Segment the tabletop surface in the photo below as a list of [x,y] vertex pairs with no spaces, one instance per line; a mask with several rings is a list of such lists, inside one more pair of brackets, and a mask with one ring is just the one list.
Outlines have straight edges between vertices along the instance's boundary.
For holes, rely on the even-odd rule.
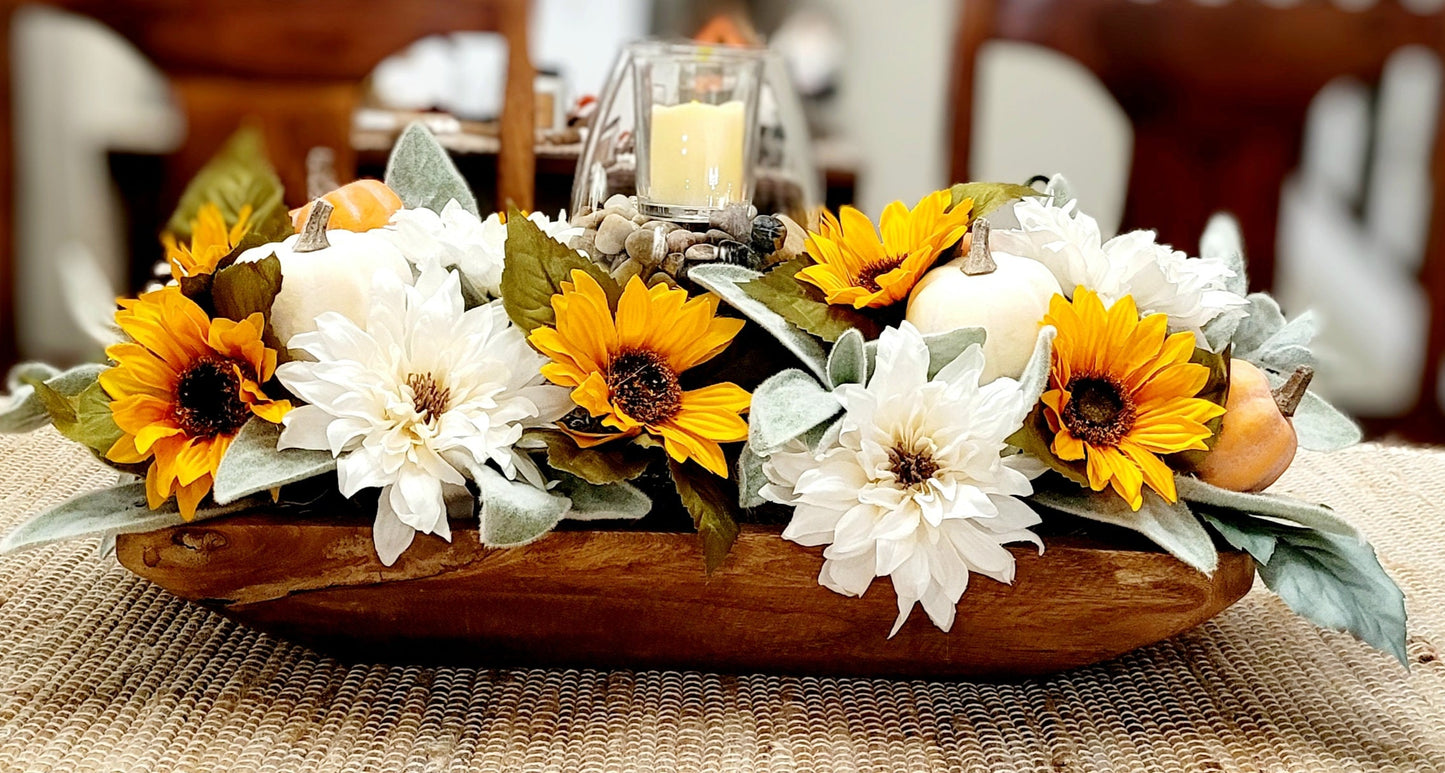
[[[428,668],[340,662],[255,632],[170,596],[98,555],[96,540],[58,545],[0,559],[0,771],[659,771],[663,770],[1232,771],[1445,771],[1445,558],[1445,456],[1442,452],[1368,445],[1331,455],[1304,454],[1276,489],[1330,505],[1365,530],[1405,594],[1410,617],[1410,671],[1344,634],[1319,630],[1292,614],[1262,586],[1215,620],[1191,632],[1109,662],[1057,676],[1004,684],[718,675],[709,673]],[[27,436],[0,436],[0,532],[73,494],[111,483],[113,474],[49,429]]]

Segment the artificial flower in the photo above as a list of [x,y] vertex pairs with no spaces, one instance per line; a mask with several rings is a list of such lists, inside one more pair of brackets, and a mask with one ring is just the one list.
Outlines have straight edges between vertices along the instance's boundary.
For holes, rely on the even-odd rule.
[[795,508],[783,537],[806,546],[827,545],[819,583],[843,595],[861,596],[876,577],[890,576],[900,611],[890,636],[903,625],[915,604],[920,604],[937,627],[948,632],[971,572],[1012,583],[1016,562],[1004,543],[1028,541],[1043,545],[1028,529],[1041,519],[1018,498],[1033,493],[1021,456],[1004,456],[1006,438],[1018,429],[1033,406],[1016,380],[1004,376],[980,387],[979,380],[985,363],[981,347],[975,344],[929,379],[929,349],[919,331],[906,321],[898,328],[886,328],[879,340],[876,370],[867,385],[842,385],[834,393],[845,411],[814,451],[798,441],[765,459],[763,497]]
[[198,209],[196,218],[191,221],[191,240],[183,244],[171,233],[163,234],[162,240],[172,277],[176,280],[213,273],[221,260],[233,251],[248,231],[252,212],[251,204],[243,205],[239,211],[237,221],[228,228],[223,215],[215,203],[205,203]]
[[291,338],[291,346],[314,360],[285,362],[276,372],[280,382],[307,403],[288,414],[278,447],[326,450],[337,458],[338,489],[349,497],[366,488],[380,488],[373,538],[379,558],[391,566],[420,531],[451,539],[444,497],[489,462],[507,476],[543,488],[547,485],[535,463],[517,446],[525,429],[551,424],[573,407],[565,391],[546,384],[538,369],[543,362],[497,302],[465,310],[457,274],[432,265],[412,286],[386,271],[376,272],[369,314],[360,326],[345,314],[327,311],[317,319],[317,329]]
[[[402,209],[395,213],[385,234],[398,249],[419,266],[431,262],[460,271],[465,287],[473,298],[485,299],[499,297],[501,277],[504,265],[507,230],[504,216],[494,213],[483,219],[469,212],[453,199],[448,202],[440,214],[426,208]],[[551,238],[563,244],[584,230],[567,223],[565,212],[560,212],[555,221],[538,211],[526,216]]]
[[327,312],[339,313],[359,325],[366,323],[372,301],[373,279],[377,273],[384,273],[404,283],[412,282],[413,270],[406,258],[379,230],[360,232],[333,230],[326,232],[328,248],[298,253],[296,246],[301,236],[293,235],[281,242],[267,244],[247,250],[236,259],[238,263],[258,262],[274,254],[280,262],[283,281],[270,309],[270,322],[278,340],[285,346],[297,334],[316,331],[318,317]]
[[885,207],[880,220],[882,240],[867,216],[851,206],[843,206],[837,218],[824,210],[819,232],[810,235],[805,248],[816,263],[799,271],[796,278],[821,288],[829,304],[850,305],[856,308],[887,306],[906,298],[913,287],[945,250],[959,241],[969,227],[972,201],[965,201],[949,210],[952,194],[948,189],[926,195],[911,211],[899,200]]
[[1157,241],[1154,231],[1133,231],[1103,241],[1097,221],[1078,211],[1075,200],[1056,207],[1040,197],[1026,197],[1013,206],[1020,229],[995,229],[990,237],[993,250],[1038,260],[1051,270],[1067,294],[1080,285],[1096,293],[1107,307],[1130,295],[1142,315],[1166,314],[1170,330],[1194,332],[1201,346],[1204,341],[1203,326],[1223,314],[1242,315],[1247,300],[1226,288],[1226,281],[1235,273],[1220,260],[1193,258]]
[[1079,286],[1071,302],[1056,295],[1043,323],[1057,327],[1047,391],[1041,397],[1047,425],[1052,433],[1051,450],[1061,461],[1084,461],[1088,483],[1095,492],[1110,486],[1136,511],[1142,506],[1142,486],[1146,484],[1170,503],[1177,499],[1173,473],[1160,456],[1188,450],[1207,450],[1205,441],[1213,433],[1204,423],[1224,413],[1224,407],[1196,396],[1209,380],[1209,367],[1191,362],[1196,343],[1190,333],[1167,334],[1167,318],[1161,314],[1140,317],[1132,298],[1126,295],[1106,310],[1097,293]]
[[216,469],[238,431],[253,416],[276,424],[291,409],[288,400],[271,400],[261,389],[275,369],[277,353],[262,344],[264,319],[258,312],[244,320],[212,319],[174,285],[132,299],[121,299],[115,322],[133,341],[110,345],[105,352],[117,365],[101,373],[99,383],[110,396],[113,419],[124,434],[107,452],[107,458],[118,463],[138,464],[153,458],[146,475],[147,502],[153,510],[174,494],[183,517],[191,520],[201,499],[210,491]]
[[543,374],[555,384],[571,388],[573,401],[606,426],[625,436],[645,432],[662,440],[667,454],[678,463],[691,458],[713,473],[726,478],[728,469],[719,443],[745,440],[748,424],[740,415],[749,406],[750,394],[733,383],[716,383],[685,392],[678,381],[681,373],[720,354],[743,327],[743,321],[716,316],[718,299],[710,294],[689,299],[686,291],[659,284],[649,289],[639,278],[630,279],[613,313],[601,285],[583,270],[573,270],[571,282],[561,282],[562,293],[551,296],[556,318],[555,327],[538,327],[530,333],[530,342],[553,361],[542,367]]

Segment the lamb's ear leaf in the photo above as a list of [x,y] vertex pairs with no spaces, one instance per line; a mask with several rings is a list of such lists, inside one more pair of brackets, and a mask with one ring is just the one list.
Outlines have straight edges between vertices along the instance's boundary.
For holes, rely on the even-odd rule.
[[1191,476],[1179,475],[1175,480],[1177,493],[1181,500],[1206,506],[1210,508],[1286,520],[1302,526],[1358,541],[1364,541],[1358,530],[1329,508],[1278,495],[1237,492],[1219,488]]
[[763,458],[753,451],[751,444],[745,444],[740,453],[737,465],[737,476],[739,488],[739,505],[743,508],[751,508],[760,506],[766,501],[760,494],[761,488],[769,482],[763,469]]
[[257,417],[251,417],[232,441],[215,473],[212,495],[218,503],[226,504],[247,496],[304,480],[333,471],[337,467],[336,459],[327,451],[299,449],[277,450],[282,427]]
[[[174,500],[169,500],[153,511],[148,507],[144,483],[131,483],[81,494],[25,522],[0,540],[0,554],[6,554],[67,540],[91,537],[105,537],[120,534],[145,532],[187,524],[178,511]],[[203,505],[196,510],[195,521],[237,513],[260,503],[260,499],[249,499],[225,505]]]
[[581,478],[560,472],[558,485],[552,491],[570,499],[571,506],[564,518],[571,520],[587,521],[602,520],[634,520],[642,518],[650,512],[652,505],[651,499],[637,487],[627,482],[618,482],[601,485],[590,483]]
[[922,336],[929,352],[928,378],[931,379],[960,356],[965,350],[974,345],[983,345],[987,337],[987,331],[981,327],[965,327],[942,333],[932,334]]
[[1225,280],[1225,289],[1241,296],[1246,295],[1248,282],[1246,262],[1241,230],[1237,221],[1230,213],[1218,212],[1213,215],[1207,223],[1200,240],[1200,258],[1221,262],[1232,271],[1234,275]]
[[832,418],[842,409],[836,398],[810,375],[798,369],[787,369],[769,377],[753,391],[749,420],[749,443],[757,453],[767,454]]
[[761,277],[761,273],[739,266],[715,263],[689,268],[688,279],[715,294],[750,320],[764,329],[789,351],[821,381],[827,381],[826,356],[818,339],[804,331],[742,289],[741,285]]
[[559,523],[571,507],[571,499],[544,491],[523,481],[509,480],[488,465],[472,467],[472,476],[479,489],[479,534],[482,544],[489,547],[512,547],[528,544],[543,536]]
[[1020,388],[1025,398],[1025,405],[1036,405],[1047,387],[1049,374],[1052,363],[1052,346],[1057,334],[1056,327],[1046,325],[1041,328],[1032,353],[1019,379]]
[[850,329],[838,338],[828,356],[827,367],[828,383],[830,387],[835,388],[845,383],[865,384],[869,375],[865,353],[864,338],[858,330]]
[[1137,511],[1131,510],[1121,497],[1111,490],[1099,492],[1061,487],[1037,490],[1028,500],[1032,503],[1072,515],[1130,529],[1141,534],[1185,563],[1207,575],[1212,575],[1218,564],[1218,555],[1212,538],[1183,501],[1169,503],[1151,490],[1144,490],[1142,507]]
[[1347,631],[1371,646],[1393,655],[1408,668],[1409,662],[1406,646],[1407,616],[1403,593],[1382,567],[1373,548],[1361,539],[1257,517],[1249,513],[1203,507],[1199,512],[1230,544],[1249,552],[1255,559],[1259,576],[1292,610],[1321,627]]
[[695,464],[677,462],[669,458],[669,468],[680,499],[692,517],[702,543],[706,570],[709,574],[719,568],[730,551],[740,532],[735,513],[736,494],[728,493],[723,481]]
[[[1356,445],[1363,440],[1363,430],[1352,419],[1312,391],[1306,391],[1291,420],[1300,447],[1313,451],[1330,452]],[[1271,370],[1265,372],[1273,388],[1277,388],[1286,382],[1288,374]]]
[[425,208],[440,213],[448,202],[454,199],[467,211],[474,215],[480,215],[477,203],[465,180],[446,151],[438,142],[433,134],[421,122],[412,122],[402,133],[394,146],[385,168],[384,183],[396,193],[405,207],[410,209]]

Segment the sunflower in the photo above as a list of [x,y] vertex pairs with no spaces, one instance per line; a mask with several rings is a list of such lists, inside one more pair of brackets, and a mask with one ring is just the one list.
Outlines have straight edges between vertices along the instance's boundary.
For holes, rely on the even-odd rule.
[[252,205],[246,204],[239,210],[236,222],[228,231],[223,214],[215,203],[206,203],[199,208],[196,218],[191,221],[191,239],[189,243],[181,243],[171,233],[163,234],[162,240],[174,280],[212,273],[221,259],[232,252],[249,230]]
[[906,298],[919,279],[937,260],[944,250],[957,242],[966,232],[971,221],[972,201],[966,200],[949,210],[952,193],[947,189],[923,197],[911,212],[899,200],[886,206],[880,218],[882,241],[870,220],[856,208],[843,206],[839,218],[824,210],[819,233],[811,234],[805,249],[817,263],[798,271],[797,278],[821,288],[829,304],[850,305],[856,308],[887,306]]
[[1142,506],[1142,484],[1146,484],[1170,503],[1177,500],[1173,473],[1159,455],[1207,448],[1205,442],[1212,432],[1204,423],[1224,413],[1224,407],[1196,396],[1208,381],[1209,368],[1190,361],[1196,343],[1192,333],[1167,334],[1168,317],[1159,313],[1140,319],[1132,296],[1124,296],[1106,311],[1097,294],[1080,286],[1071,302],[1056,294],[1043,323],[1057,327],[1048,388],[1042,396],[1044,414],[1053,436],[1051,450],[1062,461],[1084,461],[1089,486],[1097,492],[1110,485],[1136,511]]
[[236,433],[252,415],[278,423],[290,408],[288,400],[270,400],[259,386],[270,378],[276,366],[276,351],[266,348],[261,340],[265,320],[259,312],[240,322],[224,319],[211,320],[197,304],[184,296],[177,286],[169,286],[133,299],[121,299],[115,322],[133,341],[108,346],[107,355],[117,366],[102,372],[99,381],[112,400],[110,406],[115,423],[124,433],[105,455],[117,463],[139,464],[153,458],[145,479],[149,506],[154,509],[174,494],[184,519],[193,519],[198,503],[211,489],[214,473]]
[[658,284],[649,289],[638,277],[629,281],[613,312],[599,283],[582,270],[573,270],[571,282],[561,282],[562,293],[551,296],[556,326],[533,329],[528,341],[553,361],[540,370],[554,384],[572,388],[572,400],[620,436],[634,436],[643,432],[660,437],[669,456],[679,463],[691,458],[713,473],[726,478],[729,472],[719,443],[744,441],[748,424],[739,414],[749,408],[750,394],[733,383],[720,383],[685,392],[678,381],[681,373],[720,354],[742,328],[742,320],[715,317],[719,300],[710,294],[688,300],[687,292]]

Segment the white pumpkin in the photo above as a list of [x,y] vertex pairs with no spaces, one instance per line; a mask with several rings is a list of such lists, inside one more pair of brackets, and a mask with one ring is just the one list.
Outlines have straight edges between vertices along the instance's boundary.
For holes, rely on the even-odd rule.
[[271,324],[279,341],[287,342],[296,334],[316,330],[316,316],[329,311],[339,312],[361,326],[365,325],[370,306],[373,279],[378,272],[392,273],[408,285],[413,279],[412,267],[402,252],[378,231],[356,232],[332,229],[324,234],[329,246],[311,251],[296,251],[297,244],[305,234],[294,235],[281,242],[268,244],[245,251],[237,258],[238,262],[259,262],[274,253],[279,259],[283,278],[280,292],[274,300],[271,311]]
[[1048,268],[1033,259],[991,251],[988,247],[988,223],[981,220],[975,222],[972,247],[968,253],[930,271],[913,288],[907,304],[906,319],[926,335],[946,332],[965,327],[982,327],[988,332],[983,348],[985,362],[980,381],[986,383],[1001,376],[1020,377],[1033,351],[1042,320],[1054,295],[1061,293],[1060,285]]

